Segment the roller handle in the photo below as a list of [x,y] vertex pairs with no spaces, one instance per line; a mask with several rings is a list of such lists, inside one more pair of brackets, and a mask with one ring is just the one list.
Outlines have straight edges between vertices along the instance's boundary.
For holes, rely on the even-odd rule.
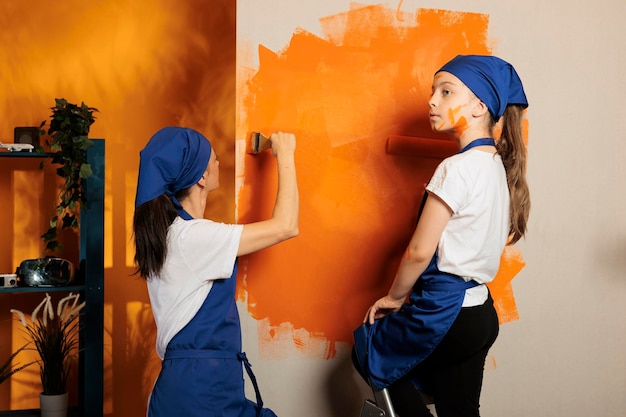
[[460,151],[458,145],[455,141],[444,139],[439,139],[425,138],[408,136],[390,135],[387,140],[385,149],[387,154],[396,155],[421,157],[423,158],[444,159]]

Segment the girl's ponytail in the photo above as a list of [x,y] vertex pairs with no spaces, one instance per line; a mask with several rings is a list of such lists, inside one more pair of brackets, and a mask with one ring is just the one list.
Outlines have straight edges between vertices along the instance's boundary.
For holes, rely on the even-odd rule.
[[[135,244],[135,255],[134,260],[137,267],[135,273],[139,273],[142,278],[147,280],[161,271],[167,255],[167,236],[169,227],[177,216],[177,211],[169,197],[164,194],[156,198],[148,201],[136,208],[133,221],[133,228]],[[190,188],[186,188],[176,193],[175,197],[180,201],[189,194]]]
[[526,179],[526,148],[523,140],[522,129],[523,109],[522,105],[508,105],[503,115],[502,133],[497,144],[498,153],[501,155],[505,168],[510,195],[510,239],[509,244],[513,244],[518,241],[525,235],[527,222],[530,210],[530,200],[529,191]]

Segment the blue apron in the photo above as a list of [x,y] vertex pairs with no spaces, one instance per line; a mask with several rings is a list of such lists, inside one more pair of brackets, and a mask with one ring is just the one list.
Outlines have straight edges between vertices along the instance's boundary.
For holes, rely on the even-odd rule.
[[[373,325],[365,323],[354,331],[355,347],[356,356],[362,368],[369,377],[371,384],[378,389],[386,388],[407,374],[417,365],[430,355],[449,330],[461,310],[466,290],[480,284],[474,281],[467,282],[457,275],[440,271],[438,267],[438,251],[435,251],[430,263],[415,284],[409,297],[409,302],[403,305],[400,310],[375,321]],[[464,152],[476,146],[494,145],[493,139],[485,138],[473,141],[459,152]],[[420,209],[420,214],[426,200],[426,191]]]
[[[229,279],[215,280],[209,293],[198,312],[190,322],[169,341],[165,354],[161,371],[150,396],[148,417],[198,416],[207,417],[277,417],[271,410],[264,408],[256,381],[242,347],[240,321],[235,299],[237,263],[232,274]],[[242,362],[254,386],[257,403],[252,402],[245,397]],[[190,219],[188,213],[182,212],[183,218]]]

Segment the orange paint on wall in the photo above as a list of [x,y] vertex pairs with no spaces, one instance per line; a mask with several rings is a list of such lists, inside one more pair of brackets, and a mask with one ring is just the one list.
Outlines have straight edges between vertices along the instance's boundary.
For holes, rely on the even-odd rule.
[[[399,12],[380,6],[354,6],[349,11],[319,19],[325,36],[321,38],[303,30],[296,31],[285,48],[277,53],[259,44],[259,69],[238,83],[241,106],[237,137],[246,137],[251,130],[269,134],[275,130],[294,131],[299,139],[296,158],[301,196],[300,237],[241,259],[239,299],[246,302],[251,315],[259,320],[261,355],[279,358],[284,341],[311,356],[333,357],[336,342],[352,343],[352,330],[360,324],[368,305],[387,291],[414,228],[419,203],[425,185],[439,161],[385,154],[385,139],[392,134],[433,137],[428,121],[428,99],[435,70],[456,54],[491,54],[487,40],[488,16],[480,14],[421,9],[412,14]],[[245,223],[265,218],[271,214],[275,196],[275,165],[268,154],[242,157],[245,168],[236,170],[242,185],[238,195],[238,221]],[[511,293],[508,285],[520,263],[504,263],[502,275],[509,281],[502,288],[494,286],[494,292]],[[510,297],[498,304],[502,318],[509,319],[517,313]]]
[[516,248],[511,246],[507,246],[502,254],[500,268],[494,280],[488,286],[493,297],[495,306],[498,313],[499,321],[501,324],[519,319],[519,317],[511,284],[512,280],[525,265],[521,252]]

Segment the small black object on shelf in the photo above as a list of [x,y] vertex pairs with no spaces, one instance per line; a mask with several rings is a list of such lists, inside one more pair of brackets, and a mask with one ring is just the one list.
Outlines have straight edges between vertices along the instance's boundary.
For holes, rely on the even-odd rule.
[[33,287],[46,286],[50,287],[57,286],[62,286],[70,284],[74,279],[74,267],[72,263],[65,259],[54,257],[30,259],[22,261],[16,272],[19,286],[29,286]]
[[14,127],[14,143],[29,144],[36,148],[40,145],[39,136],[40,138],[39,131],[40,131],[38,127]]

